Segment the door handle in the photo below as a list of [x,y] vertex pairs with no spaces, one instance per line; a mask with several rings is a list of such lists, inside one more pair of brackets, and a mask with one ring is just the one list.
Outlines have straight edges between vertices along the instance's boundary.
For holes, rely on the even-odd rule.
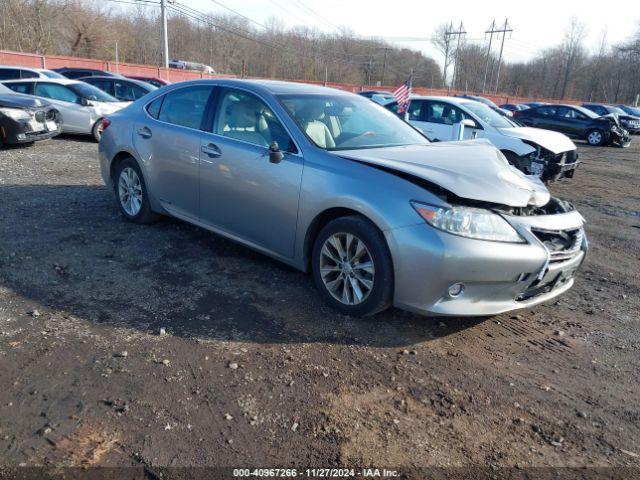
[[205,154],[212,158],[216,158],[221,156],[223,154],[222,153],[218,146],[212,143],[208,144],[201,147],[201,151]]
[[150,129],[149,128],[145,126],[137,130],[137,134],[143,138],[150,138],[152,137],[152,133]]

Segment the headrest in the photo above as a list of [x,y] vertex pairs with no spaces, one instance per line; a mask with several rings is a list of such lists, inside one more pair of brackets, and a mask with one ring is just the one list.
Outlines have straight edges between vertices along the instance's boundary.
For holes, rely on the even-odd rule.
[[230,109],[229,116],[229,128],[247,128],[256,127],[257,121],[257,113],[258,109],[256,103],[250,100],[242,100],[235,102],[228,107]]

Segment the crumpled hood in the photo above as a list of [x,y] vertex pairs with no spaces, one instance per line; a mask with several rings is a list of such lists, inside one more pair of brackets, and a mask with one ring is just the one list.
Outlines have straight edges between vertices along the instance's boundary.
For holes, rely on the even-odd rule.
[[8,94],[4,94],[0,92],[0,107],[17,108],[32,108],[45,107],[50,106],[50,103],[35,97],[21,94],[10,93]]
[[397,147],[336,151],[331,153],[348,159],[405,173],[421,178],[439,186],[462,198],[505,205],[515,207],[524,207],[530,205],[543,206],[550,200],[550,194],[538,177],[526,175],[509,165],[503,155],[486,138],[468,141],[450,142],[440,142],[427,145],[414,145]]
[[577,146],[567,136],[561,133],[553,131],[530,127],[514,127],[510,128],[499,128],[499,131],[505,135],[532,142],[550,151],[556,155],[565,152],[575,150]]

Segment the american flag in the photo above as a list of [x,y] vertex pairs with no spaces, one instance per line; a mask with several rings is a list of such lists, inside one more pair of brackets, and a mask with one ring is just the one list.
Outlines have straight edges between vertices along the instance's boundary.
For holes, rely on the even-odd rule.
[[398,113],[404,113],[408,107],[412,88],[412,75],[392,93],[397,100],[398,104]]

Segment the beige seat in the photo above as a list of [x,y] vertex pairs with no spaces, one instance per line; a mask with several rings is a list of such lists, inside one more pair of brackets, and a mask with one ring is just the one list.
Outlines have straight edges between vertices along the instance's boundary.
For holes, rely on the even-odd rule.
[[318,146],[322,148],[335,148],[336,145],[333,137],[329,129],[325,123],[320,120],[324,115],[324,107],[322,103],[318,102],[310,102],[298,113],[298,118],[304,129],[308,137]]
[[264,146],[268,146],[268,142],[264,135],[259,130],[258,106],[255,102],[248,100],[241,100],[230,104],[230,113],[228,117],[228,121],[223,130],[223,135],[257,145]]

